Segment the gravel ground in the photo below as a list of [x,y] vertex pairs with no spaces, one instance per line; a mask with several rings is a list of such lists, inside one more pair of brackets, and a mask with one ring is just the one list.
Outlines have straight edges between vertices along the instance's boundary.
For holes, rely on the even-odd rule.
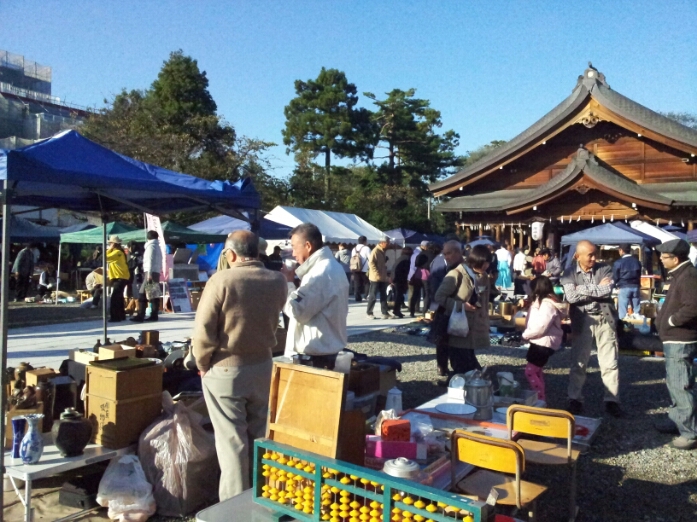
[[[639,521],[664,522],[697,521],[697,464],[695,451],[681,451],[666,446],[672,439],[671,435],[660,434],[652,428],[654,421],[665,417],[670,401],[664,382],[665,369],[663,359],[626,356],[620,357],[620,391],[624,416],[618,419],[604,415],[602,384],[596,358],[593,354],[585,387],[585,416],[603,418],[602,424],[589,452],[580,457],[578,465],[578,488],[579,522]],[[397,375],[405,409],[413,407],[444,393],[445,389],[436,385],[438,379],[435,362],[435,349],[421,337],[394,332],[384,331],[351,337],[349,348],[361,353],[393,357],[402,363],[403,371]],[[539,502],[538,521],[545,522],[568,520],[568,474],[564,470],[530,466],[526,471],[526,478],[552,487]],[[569,353],[567,348],[551,358],[545,371],[547,397],[550,407],[563,409],[566,405]],[[494,371],[512,371],[519,382],[524,383],[525,350],[500,348],[476,351],[481,365],[495,366]]]

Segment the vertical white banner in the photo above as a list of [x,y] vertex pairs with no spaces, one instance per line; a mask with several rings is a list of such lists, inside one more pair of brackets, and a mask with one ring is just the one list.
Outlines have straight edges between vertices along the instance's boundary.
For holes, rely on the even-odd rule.
[[167,269],[166,256],[166,245],[159,215],[157,216],[145,213],[145,226],[146,230],[155,230],[158,234],[158,238],[162,256],[162,268],[160,274],[160,281],[163,282],[167,280],[169,276]]

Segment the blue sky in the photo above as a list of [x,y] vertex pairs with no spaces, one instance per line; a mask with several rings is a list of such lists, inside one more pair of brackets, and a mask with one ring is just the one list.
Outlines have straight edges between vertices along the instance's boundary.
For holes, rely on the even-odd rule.
[[[697,0],[631,1],[406,1],[255,1],[45,0],[0,0],[0,48],[53,67],[53,94],[76,104],[99,106],[122,88],[148,88],[171,51],[180,49],[197,60],[209,78],[211,92],[222,115],[242,134],[281,144],[285,105],[294,96],[293,81],[316,77],[322,66],[342,69],[359,90],[381,94],[395,88],[416,88],[418,97],[426,98],[442,113],[443,129],[453,129],[461,135],[460,154],[496,139],[511,139],[568,95],[589,60],[604,73],[612,88],[655,110],[697,112]],[[293,160],[280,145],[271,152],[276,175],[287,175],[292,170]],[[360,103],[370,106],[366,97]]]

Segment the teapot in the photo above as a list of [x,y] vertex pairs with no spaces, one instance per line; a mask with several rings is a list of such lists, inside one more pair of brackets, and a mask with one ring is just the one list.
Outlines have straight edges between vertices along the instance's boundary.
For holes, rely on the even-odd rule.
[[467,373],[466,376],[465,388],[466,402],[478,409],[473,419],[484,420],[488,420],[492,418],[493,414],[493,389],[491,380],[485,376],[486,368],[482,370],[475,370]]

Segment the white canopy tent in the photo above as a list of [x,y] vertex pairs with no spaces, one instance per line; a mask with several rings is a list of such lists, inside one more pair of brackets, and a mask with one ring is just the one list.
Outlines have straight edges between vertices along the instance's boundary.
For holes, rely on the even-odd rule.
[[326,243],[344,243],[355,244],[359,236],[366,236],[368,244],[377,244],[384,236],[383,232],[361,218],[353,214],[306,209],[283,206],[277,206],[270,213],[266,215],[266,219],[291,227],[307,222],[315,224],[320,230]]
[[674,239],[678,239],[678,236],[661,228],[646,222],[638,220],[635,220],[630,223],[631,227],[645,234],[664,242]]

